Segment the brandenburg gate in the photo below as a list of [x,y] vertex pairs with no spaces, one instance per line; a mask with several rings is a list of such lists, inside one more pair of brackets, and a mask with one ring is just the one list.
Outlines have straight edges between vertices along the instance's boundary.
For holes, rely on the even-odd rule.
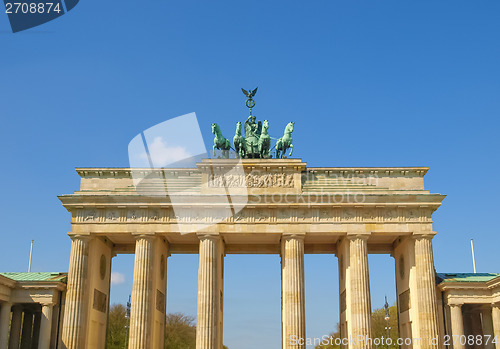
[[[163,349],[167,284],[167,259],[172,254],[199,253],[198,304],[196,349],[221,349],[223,336],[224,258],[227,254],[277,254],[281,255],[282,295],[282,348],[306,348],[303,344],[293,345],[291,339],[305,339],[305,305],[304,254],[334,254],[338,257],[341,337],[371,337],[371,309],[368,253],[389,254],[394,258],[400,338],[423,338],[422,343],[412,345],[415,349],[435,347],[425,339],[438,337],[438,315],[432,241],[435,234],[432,227],[432,213],[440,206],[444,196],[431,193],[424,188],[424,176],[428,169],[422,167],[372,168],[309,167],[300,159],[279,159],[204,159],[192,168],[141,169],[119,168],[78,168],[82,186],[73,194],[60,196],[61,201],[72,217],[70,236],[72,241],[62,339],[66,349],[104,349],[109,305],[111,260],[116,254],[135,253],[129,344],[130,349]],[[372,347],[368,342],[348,343],[350,349]],[[335,266],[324,265],[326,274]]]

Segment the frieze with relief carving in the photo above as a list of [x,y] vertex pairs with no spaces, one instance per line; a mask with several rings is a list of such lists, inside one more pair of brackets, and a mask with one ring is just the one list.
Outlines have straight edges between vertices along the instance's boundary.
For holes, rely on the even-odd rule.
[[106,215],[106,220],[112,222],[118,221],[120,216],[118,211],[116,210],[109,210]]
[[127,219],[129,221],[139,221],[141,212],[140,212],[137,210],[133,209],[128,212]]
[[250,173],[245,175],[229,174],[212,174],[209,176],[208,187],[237,187],[260,188],[278,187],[285,188],[294,188],[294,174],[277,173],[257,174]]
[[151,210],[153,211],[149,211],[149,221],[159,221],[160,219],[160,213],[156,210]]
[[84,220],[86,222],[92,222],[97,220],[98,218],[98,214],[97,210],[93,209],[92,210],[88,210],[85,215]]

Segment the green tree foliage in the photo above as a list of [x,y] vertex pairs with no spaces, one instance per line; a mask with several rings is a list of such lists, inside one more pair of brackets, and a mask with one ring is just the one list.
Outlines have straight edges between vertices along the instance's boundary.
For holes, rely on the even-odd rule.
[[[194,324],[194,317],[179,313],[174,313],[172,314],[167,314],[166,322],[165,343],[165,349],[196,349],[196,327]],[[223,346],[224,349],[229,349],[225,346]]]
[[107,337],[107,349],[123,349],[125,345],[126,337],[126,333],[127,319],[125,318],[126,312],[126,307],[121,304],[115,304],[110,307],[108,324]]
[[[377,308],[372,313],[372,339],[384,337],[384,344],[386,344],[385,339],[387,336],[387,322],[385,319],[385,308]],[[392,340],[393,345],[389,347],[393,349],[397,347],[396,343],[398,336],[398,326],[397,309],[396,305],[392,305],[394,306],[389,307],[389,314],[390,318],[388,323],[390,328],[390,337]],[[335,341],[330,340],[328,345],[319,345],[314,348],[316,349],[340,349],[340,346],[335,344]],[[337,330],[329,335],[335,338],[340,338],[339,324],[337,324]],[[379,345],[373,344],[373,348],[388,349],[387,345]]]
[[[196,329],[194,317],[180,313],[166,314],[165,343],[165,349],[196,349]],[[126,327],[128,323],[125,317],[126,313],[126,307],[120,304],[115,304],[110,307],[108,328],[107,335],[107,349],[121,349],[125,348],[127,332]],[[223,349],[228,349],[225,345]]]
[[183,313],[175,313],[171,314],[167,314],[166,320],[165,341],[165,349],[196,349],[196,328],[194,324],[194,317],[182,314]]

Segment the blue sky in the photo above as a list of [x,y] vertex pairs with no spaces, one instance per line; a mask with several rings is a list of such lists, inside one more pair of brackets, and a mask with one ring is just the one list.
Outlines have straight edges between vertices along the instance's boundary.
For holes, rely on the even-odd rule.
[[[2,172],[0,271],[22,271],[27,269],[30,239],[35,239],[33,271],[67,271],[70,251],[69,216],[56,197],[75,191],[80,183],[74,167],[128,166],[127,144],[140,132],[167,119],[195,111],[207,145],[212,143],[210,123],[217,122],[228,137],[233,134],[235,121],[243,121],[247,114],[241,89],[259,86],[254,112],[260,120],[270,119],[270,135],[279,136],[287,122],[295,121],[294,154],[313,166],[430,166],[425,182],[429,191],[448,195],[443,205],[434,215],[436,236],[434,243],[436,269],[441,272],[472,271],[469,239],[474,237],[478,272],[500,272],[498,213],[500,78],[500,4],[497,0],[381,1],[267,1],[235,2],[159,1],[147,2],[82,0],[72,11],[50,23],[22,33],[11,34],[6,15],[0,14],[0,79]],[[277,256],[227,256],[226,261],[225,342],[232,348],[279,347],[280,307],[279,261]],[[307,336],[320,336],[334,329],[338,314],[337,261],[333,256],[306,256]],[[169,259],[168,311],[181,311],[195,315],[197,256],[174,256]],[[373,306],[380,307],[386,292],[391,302],[395,300],[393,260],[388,256],[370,256]],[[112,270],[124,274],[125,283],[113,285],[112,301],[125,303],[131,285],[132,265],[130,256],[118,256]]]

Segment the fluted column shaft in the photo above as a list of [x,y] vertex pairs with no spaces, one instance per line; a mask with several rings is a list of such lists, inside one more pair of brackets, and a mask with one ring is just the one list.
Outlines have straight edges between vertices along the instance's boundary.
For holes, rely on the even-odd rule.
[[12,313],[11,328],[9,340],[9,349],[18,349],[19,347],[21,330],[22,318],[22,306],[18,305],[12,307]]
[[51,333],[52,328],[52,324],[53,304],[43,304],[42,307],[42,313],[40,325],[39,349],[49,349],[50,345]]
[[418,298],[417,311],[419,323],[419,336],[422,340],[422,344],[421,348],[434,348],[439,346],[431,344],[431,339],[437,338],[439,334],[438,329],[438,323],[436,289],[433,256],[432,241],[433,235],[415,235],[415,249],[416,283]]
[[460,336],[454,338],[458,338],[453,345],[453,349],[463,349],[466,347],[460,343],[460,339],[464,334],[464,330],[462,310],[461,307],[463,306],[459,304],[450,304],[449,307],[450,307],[451,323],[452,336]]
[[[371,323],[371,301],[369,277],[369,270],[367,246],[367,236],[363,235],[347,236],[349,243],[349,252],[350,258],[349,265],[350,303],[350,309],[351,331],[349,334],[350,337],[356,339],[349,347],[356,348],[372,348],[371,341],[367,341],[372,338]],[[361,341],[358,341],[357,338],[365,338]]]
[[129,349],[149,349],[151,346],[152,324],[152,313],[154,310],[152,306],[155,295],[152,288],[153,268],[153,236],[139,236],[136,241],[134,275],[131,306],[129,345]]
[[496,349],[500,349],[500,304],[495,304],[497,305],[492,305],[492,318],[493,326],[494,336],[496,336],[497,341],[496,345]]
[[220,239],[218,236],[207,235],[200,236],[199,253],[198,295],[197,323],[196,340],[196,349],[222,349],[222,339],[218,338],[221,332],[219,328],[219,308],[220,304],[219,287],[219,282],[220,272],[218,259],[220,255],[219,247],[220,243]]
[[0,349],[7,349],[7,344],[9,332],[10,317],[12,305],[11,303],[3,303],[2,305],[1,303],[0,314]]
[[25,311],[24,313],[21,340],[21,349],[31,349],[32,334],[33,320],[33,313],[30,311]]
[[304,237],[300,235],[286,235],[282,236],[281,251],[282,287],[282,346],[284,349],[293,348],[306,348],[305,342],[306,338],[305,321],[305,292],[304,269]]
[[65,310],[62,336],[62,340],[66,349],[82,349],[85,335],[85,325],[87,306],[85,298],[88,270],[89,238],[85,236],[74,236],[72,244],[69,268],[67,289]]

